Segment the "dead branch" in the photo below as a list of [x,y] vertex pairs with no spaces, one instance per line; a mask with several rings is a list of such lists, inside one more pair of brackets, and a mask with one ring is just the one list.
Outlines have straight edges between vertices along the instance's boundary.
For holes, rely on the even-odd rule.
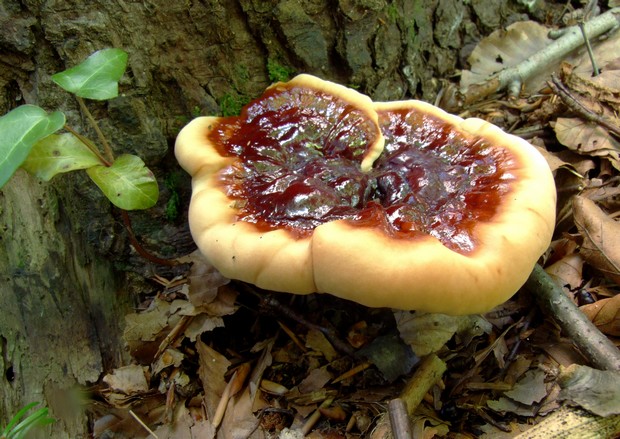
[[617,438],[620,431],[620,415],[615,415],[607,417],[598,416],[579,408],[571,407],[562,407],[540,423],[516,437],[515,439],[562,438],[601,439]]
[[551,79],[548,83],[556,95],[560,97],[560,98],[568,108],[576,113],[587,121],[596,123],[602,126],[617,136],[620,136],[620,128],[608,120],[603,116],[595,113],[580,102],[578,98],[573,95],[565,84],[554,74],[551,74]]
[[[565,30],[559,38],[540,51],[516,66],[505,69],[493,76],[483,83],[472,85],[461,92],[460,105],[466,107],[495,93],[505,90],[512,96],[518,95],[522,85],[527,80],[550,65],[558,62],[564,58],[571,52],[585,43],[583,34],[579,26],[575,25]],[[583,29],[587,40],[593,39],[618,26],[619,22],[616,14],[620,14],[620,8],[614,8],[585,23]]]
[[423,359],[415,373],[409,380],[402,392],[400,398],[405,404],[407,408],[407,412],[410,416],[422,401],[427,392],[440,380],[447,368],[446,363],[434,354],[430,354]]
[[544,270],[538,263],[524,286],[533,294],[537,302],[544,312],[555,320],[561,328],[572,340],[581,353],[596,367],[603,370],[620,370],[620,350],[588,319]]
[[388,404],[388,410],[392,434],[395,439],[407,439],[412,437],[411,427],[406,405],[402,399],[398,398],[391,400]]

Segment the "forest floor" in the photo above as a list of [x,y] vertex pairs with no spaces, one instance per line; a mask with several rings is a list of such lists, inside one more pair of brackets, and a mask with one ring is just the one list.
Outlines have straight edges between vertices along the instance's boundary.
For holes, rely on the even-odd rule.
[[[249,285],[225,279],[197,255],[191,255],[192,268],[185,278],[152,280],[162,286],[158,295],[146,299],[141,310],[126,317],[125,339],[135,362],[110,373],[91,391],[94,399],[92,410],[96,437],[221,438],[260,437],[386,437],[389,431],[398,438],[399,401],[404,401],[414,438],[535,437],[530,428],[565,410],[567,405],[586,409],[591,417],[613,421],[606,438],[620,431],[618,399],[620,385],[617,371],[598,371],[557,322],[536,303],[533,293],[523,288],[512,299],[484,315],[459,317],[368,308],[327,295],[294,296],[260,291]],[[495,93],[464,105],[448,101],[449,89],[445,90],[442,106],[456,106],[461,116],[483,118],[537,146],[553,170],[558,194],[557,220],[554,239],[540,263],[574,304],[617,346],[620,338],[620,228],[616,218],[620,209],[620,48],[617,32],[592,47],[601,73],[593,77],[591,60],[584,50],[558,64],[549,65],[522,85],[518,98]],[[491,36],[479,43],[478,61],[469,72],[456,87],[462,91],[490,73],[519,65],[548,44],[545,26],[528,22]],[[515,40],[535,41],[529,49],[514,53]],[[413,389],[424,389],[420,397],[412,396]]]

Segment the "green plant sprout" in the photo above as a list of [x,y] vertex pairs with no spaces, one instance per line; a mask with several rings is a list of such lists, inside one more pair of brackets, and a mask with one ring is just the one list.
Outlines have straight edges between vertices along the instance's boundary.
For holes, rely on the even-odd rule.
[[[156,204],[159,194],[159,189],[155,177],[140,158],[134,155],[125,154],[115,158],[108,142],[82,99],[107,100],[118,97],[118,83],[125,71],[127,63],[127,53],[120,49],[110,48],[95,52],[79,65],[53,75],[52,80],[63,89],[74,94],[81,109],[93,127],[103,148],[103,152],[90,140],[66,125],[66,116],[60,110],[49,113],[36,105],[21,105],[0,118],[0,189],[5,184],[19,167],[47,182],[57,174],[84,169],[90,178],[114,205],[124,210],[148,209]],[[63,128],[67,133],[54,134]]]
[[55,419],[48,416],[48,407],[40,408],[20,421],[21,418],[31,409],[40,404],[38,402],[34,402],[27,405],[23,408],[11,419],[6,427],[0,434],[0,439],[19,439],[24,438],[27,433],[34,427],[40,427],[55,422]]

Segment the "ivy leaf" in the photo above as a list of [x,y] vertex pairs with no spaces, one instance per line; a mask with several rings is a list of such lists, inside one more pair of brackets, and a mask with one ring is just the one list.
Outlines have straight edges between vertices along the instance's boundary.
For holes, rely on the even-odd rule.
[[76,170],[85,169],[101,164],[100,159],[76,137],[72,134],[68,133],[58,135],[52,134],[42,139],[34,145],[30,153],[22,165],[25,170],[43,180],[48,181],[57,174]]
[[121,49],[113,48],[98,51],[89,56],[85,61],[76,66],[62,72],[53,75],[52,80],[65,90],[84,98],[99,100],[104,100],[113,98],[118,95],[118,82],[124,73],[127,63],[128,54]]
[[132,155],[120,155],[110,167],[99,165],[88,168],[86,171],[93,181],[113,204],[124,210],[137,210],[150,208],[157,202],[159,191],[157,183],[154,176],[139,157]]
[[65,123],[65,115],[59,111],[49,114],[41,108],[33,105],[23,105],[13,110],[0,118],[0,188],[6,183],[16,170],[25,160],[35,143],[63,127]]

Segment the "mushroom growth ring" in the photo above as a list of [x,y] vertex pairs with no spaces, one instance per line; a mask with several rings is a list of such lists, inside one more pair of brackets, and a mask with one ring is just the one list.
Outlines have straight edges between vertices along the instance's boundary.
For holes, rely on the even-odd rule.
[[506,300],[521,287],[551,240],[555,219],[555,187],[549,166],[531,144],[479,119],[461,119],[431,105],[415,100],[379,103],[351,89],[307,75],[301,75],[286,83],[276,83],[234,117],[199,117],[188,124],[177,137],[175,152],[180,165],[192,176],[192,195],[188,223],[199,249],[222,274],[270,290],[302,294],[315,292],[328,293],[369,306],[458,314],[483,313]]

